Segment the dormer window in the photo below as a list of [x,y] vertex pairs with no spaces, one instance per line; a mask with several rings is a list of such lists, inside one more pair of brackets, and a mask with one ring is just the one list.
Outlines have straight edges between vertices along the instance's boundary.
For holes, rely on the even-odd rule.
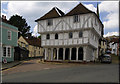
[[71,31],[69,34],[69,38],[72,38],[73,35]]
[[47,33],[46,39],[50,39],[50,35],[48,34]]
[[52,19],[48,19],[47,22],[48,27],[49,26],[53,25],[53,20]]
[[55,39],[58,39],[58,34],[56,32],[55,37]]
[[78,15],[74,15],[76,16],[73,16],[73,21],[75,22],[79,22],[79,18]]

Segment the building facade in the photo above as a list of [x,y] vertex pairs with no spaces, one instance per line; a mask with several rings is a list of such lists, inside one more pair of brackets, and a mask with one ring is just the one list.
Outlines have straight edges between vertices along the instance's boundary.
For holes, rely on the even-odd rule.
[[1,62],[4,61],[10,62],[14,61],[14,47],[19,45],[17,45],[18,33],[18,28],[14,26],[7,23],[7,20],[5,23],[3,18],[0,26],[0,38],[1,36],[0,40],[1,38],[0,42],[1,46],[0,44],[0,50],[1,58],[2,56]]
[[119,56],[119,38],[112,38],[109,44],[109,48],[111,49],[111,53]]
[[89,10],[84,6],[81,3],[79,4],[69,12],[66,14],[64,14],[61,10],[56,7],[55,7],[43,16],[36,20],[35,20],[38,24],[38,33],[41,34],[41,45],[44,49],[45,53],[45,60],[48,61],[63,61],[65,60],[78,62],[87,61],[93,61],[97,59],[98,57],[98,51],[99,39],[101,38],[103,29],[103,26],[99,18],[98,18],[97,14]]
[[101,53],[102,54],[106,53],[107,47],[107,41],[104,37],[101,41],[101,48],[99,54],[101,57]]
[[29,38],[26,38],[22,36],[18,39],[18,45],[25,48],[29,51],[29,57],[36,57],[43,56],[43,48],[41,46],[41,40],[38,38],[33,37]]

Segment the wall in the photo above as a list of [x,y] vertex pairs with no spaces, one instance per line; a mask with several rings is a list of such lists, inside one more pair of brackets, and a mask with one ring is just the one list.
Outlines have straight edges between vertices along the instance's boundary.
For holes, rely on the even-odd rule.
[[[2,25],[2,43],[6,45],[8,45],[17,46],[17,42],[18,36],[17,30],[18,29],[14,30],[14,27],[10,25],[3,23],[2,22],[3,27]],[[7,34],[8,30],[11,31],[11,35],[12,33],[11,37],[12,35],[11,40],[8,40],[8,38]],[[6,27],[6,25],[7,25],[7,26]],[[11,27],[12,27],[12,28],[11,29]]]
[[[4,58],[6,58],[8,62],[14,61],[14,47],[19,45],[17,45],[18,33],[18,28],[9,24],[2,22],[1,25],[2,23],[2,27],[0,24],[1,36],[0,34],[1,38],[1,43],[0,41],[1,47],[2,47],[0,52],[2,53],[2,57],[1,55],[3,61]],[[11,46],[11,57],[3,57],[3,53],[2,49],[3,51],[3,46]],[[8,35],[7,35],[9,30],[10,32],[11,30],[11,40],[8,40]]]
[[14,47],[11,47],[11,57],[2,57],[2,60],[5,59],[8,61],[6,62],[10,62],[14,61]]
[[72,32],[73,34],[73,38],[69,38],[69,32],[67,33],[58,33],[58,39],[55,39],[55,34],[50,34],[50,39],[46,39],[46,34],[41,34],[41,38],[42,42],[41,46],[54,46],[58,45],[59,46],[64,45],[68,46],[66,45],[74,45],[85,44],[89,42],[89,30],[83,30],[85,31],[81,30],[83,33],[83,37],[79,37],[79,32],[75,31],[77,32]]
[[92,14],[84,14],[78,15],[79,17],[79,22],[75,22],[74,24],[73,20],[73,16],[69,16],[56,18],[53,19],[53,25],[49,26],[47,26],[47,20],[44,20],[38,21],[38,32],[40,33],[51,32],[55,31],[53,32],[62,31],[60,30],[65,31],[74,30],[78,29],[82,29],[93,28],[94,27],[97,33],[101,35],[102,26],[95,15],[91,13]]

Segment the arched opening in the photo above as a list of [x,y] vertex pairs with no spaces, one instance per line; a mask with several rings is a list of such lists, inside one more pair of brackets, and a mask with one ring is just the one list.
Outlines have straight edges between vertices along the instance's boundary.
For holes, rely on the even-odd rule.
[[63,60],[63,48],[60,48],[59,51],[59,59],[62,60]]
[[83,48],[81,46],[78,50],[78,60],[83,60]]
[[76,48],[72,48],[72,53],[71,60],[76,60]]
[[65,53],[65,60],[68,60],[69,58],[69,48],[66,48]]
[[48,60],[51,60],[51,50],[52,49],[48,48]]
[[57,49],[55,47],[53,50],[53,59],[57,59]]
[[56,32],[55,37],[55,39],[58,39],[58,34]]

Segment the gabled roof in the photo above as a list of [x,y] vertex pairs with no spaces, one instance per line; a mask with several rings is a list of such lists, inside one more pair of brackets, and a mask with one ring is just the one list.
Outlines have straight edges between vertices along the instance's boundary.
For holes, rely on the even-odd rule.
[[55,7],[43,16],[36,20],[34,21],[36,22],[40,20],[48,19],[53,18],[60,17],[64,15],[64,12],[63,12],[59,9],[56,7]]
[[69,12],[64,16],[69,16],[81,14],[94,13],[88,9],[83,5],[81,3],[79,4],[75,7]]
[[111,38],[111,41],[109,42],[119,43],[119,38]]
[[95,12],[91,11],[82,4],[80,3],[75,7],[71,10],[71,11],[66,14],[65,14],[60,10],[56,7],[55,7],[43,16],[40,18],[34,21],[36,22],[40,20],[43,20],[53,18],[62,17],[69,16],[82,14],[93,13],[98,19],[102,26],[102,29],[104,27],[101,21],[98,16]]
[[41,45],[41,39],[35,37],[27,38],[23,37],[27,42],[29,45],[38,46],[40,47]]

